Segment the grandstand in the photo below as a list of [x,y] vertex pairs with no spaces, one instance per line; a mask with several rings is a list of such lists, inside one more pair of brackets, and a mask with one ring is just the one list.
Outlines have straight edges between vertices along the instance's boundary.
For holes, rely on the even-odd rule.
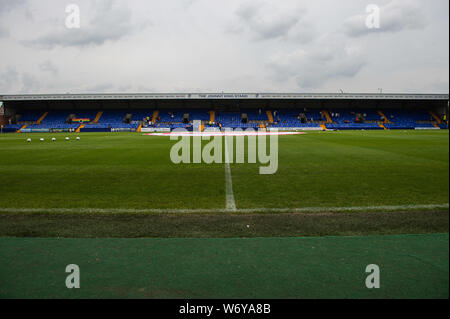
[[155,130],[172,130],[178,128],[185,128],[191,130],[193,121],[200,120],[204,127],[255,128],[289,130],[368,130],[403,129],[448,129],[448,95],[440,94],[253,94],[178,94],[81,95],[6,95],[0,97],[4,104],[6,112],[2,117],[3,132],[41,132],[64,131],[89,132],[136,131],[148,128]]

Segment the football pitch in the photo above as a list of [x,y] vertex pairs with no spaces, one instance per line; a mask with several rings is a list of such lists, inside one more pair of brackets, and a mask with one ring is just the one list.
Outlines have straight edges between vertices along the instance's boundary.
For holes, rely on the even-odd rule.
[[[429,297],[448,298],[449,130],[418,130],[414,131],[330,131],[278,137],[278,171],[272,175],[259,175],[260,163],[174,164],[170,158],[171,147],[177,142],[166,136],[150,136],[139,133],[0,134],[0,192],[2,199],[0,210],[0,267],[1,297],[60,297],[239,298],[362,298],[381,297],[414,298]],[[89,283],[78,294],[56,286],[55,279],[67,275],[59,268],[78,261],[85,272],[88,268]],[[373,293],[364,286],[364,266],[378,262],[386,274],[385,288]],[[41,276],[37,282],[27,281],[25,274]],[[268,265],[267,274],[259,271],[257,265]],[[105,267],[112,277],[103,276],[99,267]],[[125,276],[116,269],[127,269]],[[203,284],[196,283],[202,277]]]
[[[73,135],[67,142],[62,134],[4,135],[0,137],[0,173],[2,177],[1,194],[9,200],[2,202],[3,210],[29,208],[46,210],[53,208],[80,210],[89,208],[98,209],[150,210],[154,209],[171,210],[222,210],[226,208],[226,178],[224,164],[173,164],[170,159],[170,150],[175,141],[170,141],[169,137],[147,136],[138,133],[80,134],[81,140],[76,141]],[[448,177],[449,141],[448,131],[405,132],[401,131],[354,131],[350,132],[311,132],[303,135],[279,137],[279,157],[278,171],[272,175],[259,175],[260,164],[231,164],[232,189],[237,209],[276,210],[303,208],[330,208],[384,206],[417,207],[448,204],[449,181]],[[33,138],[31,143],[25,142],[28,137]],[[51,142],[53,135],[58,140]]]

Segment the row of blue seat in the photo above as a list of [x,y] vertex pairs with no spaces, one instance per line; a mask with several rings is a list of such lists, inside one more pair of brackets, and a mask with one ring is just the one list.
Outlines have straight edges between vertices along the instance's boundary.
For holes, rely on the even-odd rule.
[[[325,125],[331,129],[381,129],[377,122],[384,122],[385,118],[374,109],[354,111],[343,109],[327,110],[334,123]],[[326,120],[325,114],[320,110],[292,109],[284,109],[278,110],[274,109],[272,113],[275,122],[268,125],[274,127],[287,128],[291,127],[308,128],[320,127],[318,122]],[[137,128],[141,119],[152,118],[154,109],[142,110],[122,110],[105,110],[97,123],[85,125],[90,128]],[[386,109],[382,111],[390,122],[385,124],[386,128],[392,129],[409,128],[433,128],[434,119],[426,110],[412,111],[405,111],[393,109]],[[258,127],[262,121],[268,123],[268,117],[264,109],[243,109],[238,112],[216,112],[214,126],[218,126],[218,122],[224,127]],[[28,128],[55,128],[60,129],[77,128],[81,123],[65,123],[70,114],[75,114],[77,118],[85,118],[92,121],[97,114],[97,110],[55,110],[49,112],[40,124],[30,124]],[[208,123],[210,118],[210,112],[204,109],[190,110],[175,109],[159,111],[158,121],[155,125],[161,127],[179,128],[187,125],[183,121],[183,115],[187,113],[190,120],[201,120]],[[22,113],[20,118],[21,122],[36,122],[43,112],[31,111]],[[369,123],[355,123],[357,114],[362,114]],[[248,123],[242,123],[241,117],[244,112],[248,117]],[[131,114],[131,123],[123,123],[127,114]],[[300,113],[305,115],[307,123],[302,123],[299,117]],[[11,129],[19,129],[22,124],[7,125]],[[441,124],[440,128],[447,128],[446,124]]]

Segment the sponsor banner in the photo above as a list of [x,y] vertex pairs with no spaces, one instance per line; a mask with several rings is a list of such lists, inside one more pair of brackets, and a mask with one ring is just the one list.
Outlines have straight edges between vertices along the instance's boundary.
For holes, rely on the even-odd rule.
[[46,133],[50,132],[50,129],[46,128],[25,128],[20,131],[22,133]]
[[269,128],[269,131],[273,131],[271,130],[278,131],[320,131],[324,130],[320,127],[315,127],[293,128],[281,127],[279,128]]
[[415,127],[415,130],[438,130],[441,128],[439,127]]
[[149,133],[156,132],[169,132],[171,131],[170,128],[164,128],[150,127],[146,127],[148,128],[143,127],[142,129],[141,127],[141,132]]
[[134,128],[111,128],[111,132],[134,132],[137,130]]
[[48,132],[56,133],[69,132],[73,132],[76,130],[73,128],[67,128],[63,129],[53,128],[48,130],[50,131]]
[[87,127],[83,128],[80,128],[80,132],[111,132],[111,128],[96,128]]

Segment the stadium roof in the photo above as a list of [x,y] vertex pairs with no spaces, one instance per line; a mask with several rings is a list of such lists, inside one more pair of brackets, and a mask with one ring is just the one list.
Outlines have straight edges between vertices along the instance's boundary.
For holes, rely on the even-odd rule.
[[449,100],[449,94],[390,94],[342,93],[141,93],[138,94],[36,94],[14,95],[4,95],[0,96],[0,101],[21,101],[56,100],[143,100],[148,99],[152,100],[159,99],[163,100],[180,99],[204,100],[251,99],[313,99],[324,100],[328,99],[333,100],[423,100]]

